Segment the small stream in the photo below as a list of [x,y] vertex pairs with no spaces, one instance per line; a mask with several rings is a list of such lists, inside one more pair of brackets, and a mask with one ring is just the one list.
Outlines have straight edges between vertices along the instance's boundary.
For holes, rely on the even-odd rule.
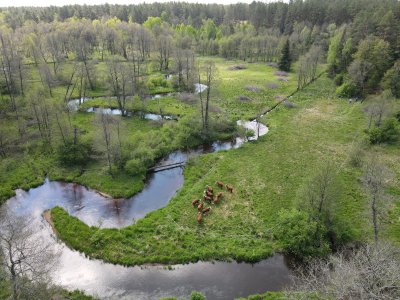
[[[289,283],[291,274],[284,257],[279,254],[255,264],[228,262],[202,262],[172,266],[172,271],[159,266],[135,267],[125,267],[87,258],[82,254],[67,247],[57,241],[49,225],[42,217],[43,211],[58,205],[63,207],[72,215],[77,217],[88,225],[100,226],[104,228],[115,227],[120,228],[132,224],[136,220],[142,218],[148,213],[165,206],[182,186],[184,181],[182,168],[175,168],[151,174],[141,192],[129,199],[113,199],[105,197],[94,191],[78,184],[45,180],[44,184],[28,191],[17,190],[16,195],[5,203],[16,215],[25,215],[31,218],[32,224],[40,235],[60,250],[60,266],[52,275],[55,282],[69,289],[79,289],[103,299],[156,299],[169,296],[186,297],[194,290],[202,291],[209,299],[228,299],[262,292],[280,290]],[[269,131],[265,125],[255,121],[238,121],[238,124],[254,131],[254,135],[247,138],[238,138],[229,142],[215,142],[211,145],[196,148],[189,151],[175,151],[159,162],[158,166],[185,161],[195,155],[237,148],[249,140],[255,140]]]

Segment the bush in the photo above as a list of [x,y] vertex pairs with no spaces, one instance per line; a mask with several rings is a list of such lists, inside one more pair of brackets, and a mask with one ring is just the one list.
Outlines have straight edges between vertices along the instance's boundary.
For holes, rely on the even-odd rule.
[[399,123],[400,121],[400,111],[398,111],[395,115],[395,117]]
[[58,157],[59,161],[65,165],[69,166],[74,165],[85,165],[88,161],[92,152],[92,148],[91,144],[87,143],[79,142],[75,144],[72,140],[68,140],[65,144],[60,145],[58,149]]
[[397,123],[396,119],[392,118],[391,118],[384,121],[381,127],[376,127],[370,130],[369,129],[368,135],[369,133],[369,139],[372,144],[388,143],[392,143],[397,141],[399,137],[400,132]]
[[150,79],[149,82],[149,87],[154,87],[152,88],[160,87],[164,87],[164,88],[168,87],[168,81],[161,76],[157,77],[155,77]]
[[134,158],[135,159],[128,160],[125,165],[125,170],[128,174],[133,175],[137,175],[146,172],[146,168],[143,163],[140,159]]
[[343,74],[337,74],[334,79],[334,81],[337,86],[341,86],[343,83],[344,79]]
[[190,300],[205,300],[206,298],[203,294],[197,291],[193,291],[190,296]]
[[315,256],[321,256],[327,254],[329,251],[329,244],[324,240],[323,236],[325,236],[325,229],[322,224],[318,224],[316,221],[312,220],[306,212],[295,209],[290,210],[281,210],[278,215],[277,224],[275,231],[275,237],[278,239],[286,253],[293,255],[298,258],[305,258]]
[[360,95],[360,91],[359,90],[353,83],[349,82],[346,82],[344,83],[336,89],[336,93],[339,97],[343,98],[347,98],[356,97]]

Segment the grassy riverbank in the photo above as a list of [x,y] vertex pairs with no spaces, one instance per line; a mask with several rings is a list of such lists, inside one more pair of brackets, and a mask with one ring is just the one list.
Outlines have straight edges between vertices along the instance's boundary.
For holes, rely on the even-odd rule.
[[[57,148],[62,142],[58,132],[57,122],[53,119],[53,147],[41,140],[34,123],[26,127],[26,137],[16,142],[15,149],[0,161],[0,203],[13,196],[17,188],[28,189],[39,185],[43,182],[46,175],[53,180],[72,181],[117,197],[129,197],[142,189],[145,174],[143,170],[134,175],[123,169],[114,168],[112,177],[108,171],[107,162],[101,137],[101,128],[95,114],[81,111],[71,113],[71,126],[78,128],[78,141],[87,142],[93,145],[94,151],[84,168],[63,165],[58,161]],[[197,95],[180,96],[176,94],[159,99],[133,100],[128,101],[127,108],[134,110],[142,110],[154,113],[172,114],[180,117],[179,121],[155,121],[133,118],[114,117],[120,122],[123,154],[144,159],[137,163],[137,169],[153,164],[156,159],[176,149],[192,146],[201,142],[196,131],[200,117],[199,99]],[[218,80],[212,89],[211,114],[218,132],[212,139],[228,139],[235,133],[230,123],[240,118],[249,119],[261,110],[270,107],[278,101],[276,97],[287,94],[295,89],[296,84],[293,75],[289,74],[287,82],[279,82],[276,69],[261,63],[245,64],[246,70],[230,70],[231,66],[244,63],[237,61],[227,61],[220,58],[200,58],[200,61],[211,59],[216,63]],[[61,84],[53,88],[53,97],[45,97],[49,105],[62,105],[66,87]],[[108,97],[85,102],[81,107],[117,107],[116,101]],[[29,84],[32,91],[40,87],[39,76],[36,69],[34,67],[28,70],[32,79]],[[12,132],[17,136],[15,120],[11,116],[1,124],[2,129]],[[106,84],[105,63],[101,61],[96,65],[99,83]],[[67,76],[73,65],[66,61],[60,67],[60,76]],[[86,92],[88,97],[103,96],[106,92],[104,88]],[[267,88],[269,82],[275,82],[274,88]],[[150,72],[149,79],[160,74]],[[151,94],[157,92],[157,87],[150,89]],[[78,97],[76,89],[71,97]],[[248,87],[257,87],[249,92]],[[248,97],[240,100],[240,96]]]
[[[270,133],[255,142],[249,143],[236,150],[203,155],[189,162],[185,169],[185,185],[165,208],[152,212],[134,225],[121,229],[101,229],[89,226],[70,216],[61,208],[52,209],[52,217],[61,239],[70,246],[94,258],[100,258],[106,261],[128,265],[151,263],[173,264],[215,259],[246,261],[257,261],[280,249],[280,241],[273,238],[276,217],[279,211],[295,206],[299,191],[320,166],[329,161],[338,166],[338,176],[343,186],[337,218],[342,227],[343,238],[349,241],[370,239],[372,230],[366,217],[367,201],[359,181],[362,170],[349,166],[349,154],[354,144],[364,138],[363,130],[366,120],[360,103],[349,104],[346,100],[334,98],[334,87],[332,82],[323,76],[316,82],[294,96],[291,100],[298,107],[289,109],[282,105],[262,120],[270,125]],[[232,194],[226,194],[221,204],[214,208],[201,225],[196,223],[196,212],[190,204],[192,199],[201,195],[205,186],[212,184],[217,180],[222,180],[233,185],[236,191]],[[386,147],[377,147],[370,150],[381,154],[387,152],[387,161],[393,160],[392,166],[399,175],[395,151],[390,152]],[[395,218],[389,228],[395,233],[399,225]],[[396,182],[392,182],[390,190],[394,193],[399,193]],[[390,233],[393,240],[399,238]]]

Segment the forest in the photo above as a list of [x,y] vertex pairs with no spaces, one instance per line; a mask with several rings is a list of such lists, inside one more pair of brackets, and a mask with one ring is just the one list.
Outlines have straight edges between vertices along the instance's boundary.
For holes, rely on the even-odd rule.
[[[393,0],[291,0],[287,2],[258,2],[225,5],[177,2],[122,5],[111,4],[0,8],[0,276],[0,299],[168,299],[232,299],[395,299],[400,297],[400,268],[398,253],[400,240],[400,2]],[[130,283],[125,285],[121,294],[109,292],[118,286],[111,277],[121,265],[131,272],[138,266],[162,266],[172,274],[187,266],[198,277],[197,265],[212,261],[228,265],[242,261],[239,268],[275,262],[282,259],[279,284],[271,286],[267,278],[254,289],[242,282],[231,295],[221,286],[218,292],[207,289],[200,276],[197,285],[186,284],[183,290],[164,289],[156,295],[157,285],[144,291]],[[68,261],[83,273],[96,262],[103,262],[104,290],[69,274]],[[125,277],[143,276],[147,273],[126,273]],[[57,275],[52,275],[61,257],[62,263]]]

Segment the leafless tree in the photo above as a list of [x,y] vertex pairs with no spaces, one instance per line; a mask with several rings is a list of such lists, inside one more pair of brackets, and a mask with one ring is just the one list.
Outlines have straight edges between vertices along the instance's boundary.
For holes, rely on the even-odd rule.
[[348,68],[348,72],[350,77],[354,84],[356,84],[360,89],[362,94],[364,95],[367,82],[369,74],[373,67],[373,65],[367,61],[365,60],[359,59],[355,59],[350,65]]
[[386,183],[389,177],[389,171],[380,163],[376,157],[371,157],[365,162],[364,169],[364,174],[362,178],[363,183],[366,190],[368,194],[369,200],[369,206],[371,219],[374,231],[374,238],[376,243],[378,242],[379,234],[380,223],[380,219],[385,212],[387,207],[387,198],[384,194],[384,190]]
[[23,216],[17,216],[11,213],[7,208],[3,208],[0,213],[1,217],[0,226],[0,253],[2,258],[0,261],[1,267],[5,269],[8,277],[12,285],[12,295],[13,299],[32,299],[36,298],[35,291],[32,287],[37,284],[51,283],[50,278],[51,273],[57,265],[58,261],[58,254],[53,245],[47,242],[39,234],[34,232],[30,218]]
[[50,107],[47,102],[43,94],[39,91],[40,92],[35,92],[31,94],[29,98],[33,116],[34,116],[39,132],[44,143],[48,143],[49,146],[51,146],[52,138],[51,116]]
[[112,128],[113,116],[109,113],[105,112],[101,112],[98,117],[98,123],[100,124],[101,128],[101,135],[103,143],[104,143],[105,149],[108,165],[109,173],[112,175],[112,143]]
[[107,61],[109,82],[113,93],[117,98],[118,106],[123,116],[126,114],[126,103],[128,95],[133,95],[135,91],[135,84],[137,81],[133,72],[132,73],[131,63],[118,61],[117,57],[114,57]]
[[[207,61],[203,66],[202,69],[205,79],[204,84],[208,86],[207,87],[205,91],[206,93],[206,97],[207,98],[203,99],[203,93],[204,92],[200,91],[199,96],[200,97],[201,109],[203,129],[206,136],[208,136],[209,132],[209,106],[210,100],[211,90],[213,87],[214,82],[216,78],[216,70],[215,63],[211,61]],[[199,86],[201,83],[201,72],[199,72]]]
[[372,246],[365,245],[353,252],[345,251],[332,255],[327,260],[314,260],[297,272],[295,283],[285,294],[287,299],[310,299],[312,294],[317,295],[319,299],[337,299],[341,300],[348,299],[400,299],[400,275],[399,250],[387,244],[380,244]]
[[316,73],[321,54],[321,48],[317,46],[313,46],[308,53],[301,57],[299,60],[297,72],[298,82],[298,89],[303,88],[307,84],[315,80],[317,75]]

